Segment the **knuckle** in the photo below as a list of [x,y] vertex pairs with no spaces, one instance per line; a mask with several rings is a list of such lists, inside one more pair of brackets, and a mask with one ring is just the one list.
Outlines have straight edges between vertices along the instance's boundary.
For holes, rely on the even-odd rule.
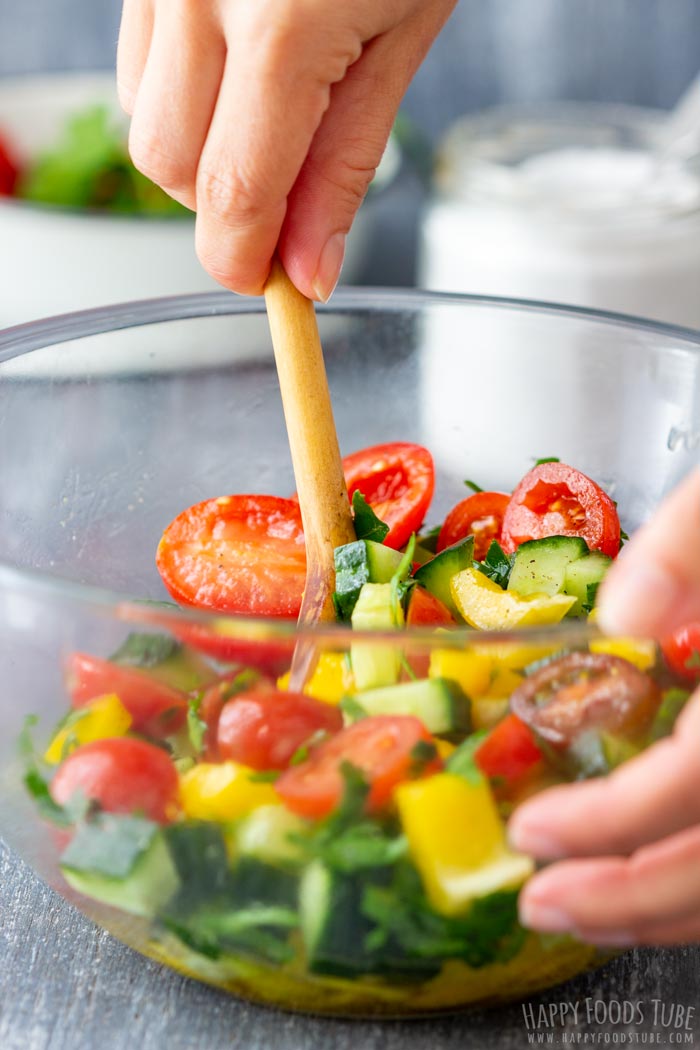
[[368,163],[354,162],[350,160],[348,155],[347,159],[337,159],[331,168],[322,173],[322,177],[333,189],[337,202],[341,206],[345,205],[351,213],[355,212],[362,202],[376,173],[376,165]]
[[128,83],[123,78],[119,78],[117,84],[117,90],[119,103],[123,111],[130,116],[133,114],[136,102],[137,90],[133,85]]
[[197,198],[198,208],[206,210],[213,219],[228,227],[243,228],[254,226],[266,212],[265,194],[234,173],[224,175],[208,166],[200,169],[197,179]]
[[134,165],[141,173],[166,190],[184,190],[191,184],[192,176],[189,166],[184,158],[174,156],[166,150],[153,134],[140,133],[132,124],[132,131],[129,138],[129,152]]

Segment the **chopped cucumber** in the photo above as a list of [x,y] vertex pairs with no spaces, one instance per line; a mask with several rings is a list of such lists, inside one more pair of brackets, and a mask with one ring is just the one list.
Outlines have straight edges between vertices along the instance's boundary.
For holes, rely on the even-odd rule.
[[110,658],[111,661],[122,665],[135,667],[148,672],[155,678],[174,688],[187,692],[200,688],[213,680],[216,674],[196,652],[177,642],[168,635],[132,632]]
[[473,564],[474,537],[470,536],[465,539],[442,551],[430,561],[420,567],[415,574],[416,581],[423,586],[442,602],[458,620],[462,619],[460,611],[453,598],[450,587],[450,581],[455,574],[466,568],[471,568]]
[[508,584],[508,590],[525,597],[535,594],[557,595],[565,591],[565,580],[567,567],[588,554],[588,546],[581,537],[553,536],[523,543],[517,548]]
[[175,893],[180,885],[177,873],[160,828],[156,823],[138,817],[103,814],[91,822],[81,825],[61,858],[61,870],[68,884],[86,896],[137,915],[151,918]]
[[303,874],[300,886],[299,901],[301,928],[310,972],[341,976],[350,976],[371,970],[371,962],[364,941],[372,927],[360,910],[364,888],[362,880],[336,872],[319,861],[313,861]]
[[[398,645],[367,642],[353,642],[350,651],[352,669],[357,689],[362,690],[394,684],[398,680],[401,662],[401,653]],[[366,583],[362,587],[352,614],[352,627],[356,630],[367,631],[380,630],[389,631],[403,624],[397,622],[397,612],[402,621],[403,617],[400,605],[396,608],[392,600],[392,589],[389,583]]]
[[357,693],[352,699],[369,715],[411,715],[420,719],[430,733],[443,734],[455,731],[469,732],[471,727],[470,706],[469,699],[455,682],[442,678],[430,678]]
[[577,597],[577,603],[571,610],[570,615],[580,615],[585,611],[584,607],[592,604],[590,598],[604,578],[612,561],[610,557],[599,552],[594,551],[568,565],[565,571],[565,593]]
[[361,589],[365,583],[389,583],[401,562],[401,553],[374,541],[365,539],[352,542],[336,548],[334,553],[336,578],[334,598],[337,610],[343,620],[350,618]]
[[639,755],[641,749],[640,745],[605,731],[592,731],[580,735],[567,750],[564,761],[568,772],[581,779],[607,775],[624,762]]
[[253,857],[268,864],[293,865],[299,863],[303,856],[300,846],[290,839],[290,835],[298,835],[304,831],[306,826],[302,820],[282,805],[269,804],[256,808],[236,828],[236,841],[239,855]]

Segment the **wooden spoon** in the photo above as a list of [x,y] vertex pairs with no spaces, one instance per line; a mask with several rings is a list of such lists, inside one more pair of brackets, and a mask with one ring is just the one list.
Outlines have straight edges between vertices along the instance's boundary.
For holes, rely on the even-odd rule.
[[[305,538],[307,563],[306,580],[298,624],[303,627],[335,619],[332,597],[335,579],[334,548],[356,538],[342,465],[314,305],[292,283],[279,260],[275,258],[264,291]],[[290,689],[301,689],[313,668],[314,647],[296,646],[290,677]]]

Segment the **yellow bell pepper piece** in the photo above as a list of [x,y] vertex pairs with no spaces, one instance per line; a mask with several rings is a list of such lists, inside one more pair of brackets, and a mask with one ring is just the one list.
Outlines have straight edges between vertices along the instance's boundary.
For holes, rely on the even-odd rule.
[[471,712],[472,726],[474,730],[491,729],[509,713],[509,699],[501,697],[484,696],[471,699]]
[[491,682],[493,667],[493,662],[486,653],[471,651],[447,650],[438,649],[432,651],[430,657],[429,676],[449,679],[456,682],[468,696],[473,697],[486,693]]
[[232,821],[247,814],[258,806],[279,803],[279,798],[270,783],[251,780],[256,771],[233,761],[228,761],[218,764],[200,763],[180,776],[180,801],[185,816],[192,819],[222,822]]
[[550,625],[560,622],[577,600],[573,596],[536,594],[525,597],[504,590],[477,569],[469,568],[456,574],[450,582],[451,592],[460,612],[469,624],[483,630],[509,629],[523,626]]
[[438,738],[434,738],[434,743],[439,757],[445,762],[456,749],[457,746],[446,740]]
[[[304,693],[324,702],[335,705],[346,695],[353,692],[355,688],[352,672],[345,654],[337,652],[325,652],[320,655],[312,676],[304,687]],[[283,691],[289,688],[290,673],[288,672],[278,679],[277,684],[278,688]]]
[[518,886],[528,878],[534,867],[530,858],[508,851],[504,828],[488,783],[483,777],[475,777],[473,781],[447,772],[424,779],[404,783],[396,789],[394,796],[413,860],[420,874],[430,903],[439,913],[450,916],[464,912],[475,899],[502,889]]
[[509,698],[523,681],[523,676],[508,668],[501,666],[495,671],[488,689],[485,695],[491,699],[496,699]]
[[657,655],[656,645],[653,641],[634,638],[619,637],[621,638],[604,638],[589,642],[589,648],[591,652],[611,655],[620,657],[631,663],[643,672],[655,666]]
[[101,739],[120,737],[126,734],[132,723],[131,716],[116,694],[107,694],[93,700],[83,708],[74,711],[67,724],[55,734],[44,755],[45,762],[56,766],[79,746]]
[[498,643],[493,645],[481,645],[475,650],[486,655],[498,666],[512,670],[520,670],[537,661],[552,655],[556,650],[554,646],[549,646],[513,643]]

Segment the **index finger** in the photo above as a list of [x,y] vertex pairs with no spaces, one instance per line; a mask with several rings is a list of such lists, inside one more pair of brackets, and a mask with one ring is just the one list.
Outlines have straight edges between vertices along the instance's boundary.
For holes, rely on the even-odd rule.
[[313,27],[260,25],[252,9],[244,11],[242,24],[227,28],[228,55],[220,91],[197,171],[197,212],[196,243],[200,261],[216,280],[235,291],[253,294],[261,293],[286,212],[287,200],[330,99],[331,83],[340,79],[359,54],[348,39],[346,48],[333,53],[333,69],[326,65],[326,49],[315,45]]

